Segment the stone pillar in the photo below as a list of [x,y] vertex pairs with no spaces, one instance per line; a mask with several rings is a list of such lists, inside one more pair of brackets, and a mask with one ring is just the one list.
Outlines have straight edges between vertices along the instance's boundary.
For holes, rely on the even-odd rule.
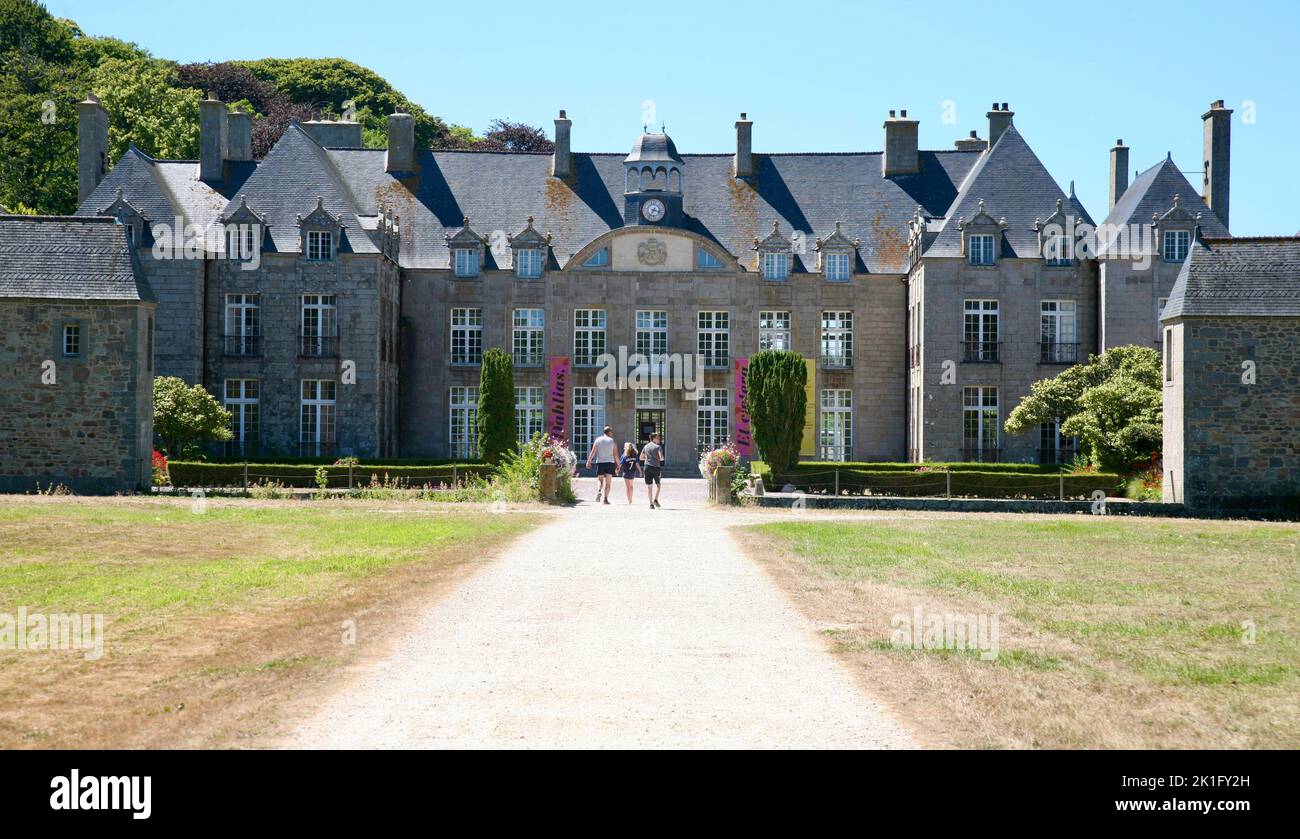
[[78,204],[84,203],[108,172],[108,114],[95,94],[90,93],[86,99],[78,104]]
[[539,492],[541,500],[546,503],[555,503],[558,496],[558,466],[552,462],[543,462],[540,467]]

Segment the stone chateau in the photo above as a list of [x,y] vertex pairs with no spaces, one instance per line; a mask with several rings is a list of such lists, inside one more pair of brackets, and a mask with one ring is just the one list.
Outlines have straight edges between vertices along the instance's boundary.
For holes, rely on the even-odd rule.
[[[643,133],[626,153],[575,153],[571,121],[562,110],[555,122],[555,154],[423,150],[415,147],[413,119],[402,112],[390,115],[387,149],[363,148],[358,123],[295,123],[262,162],[251,159],[251,117],[210,98],[201,104],[201,153],[198,161],[154,160],[133,148],[112,163],[105,109],[91,96],[79,106],[79,217],[115,217],[156,303],[156,372],[202,383],[233,411],[235,438],[228,453],[267,456],[466,457],[474,454],[478,364],[484,348],[513,352],[520,438],[544,429],[568,435],[580,451],[609,423],[621,441],[662,431],[671,463],[687,468],[699,449],[744,436],[746,419],[738,406],[746,358],[763,348],[791,348],[809,359],[810,411],[803,456],[823,460],[1067,461],[1074,446],[1047,425],[1037,435],[1007,436],[1000,425],[1034,382],[1107,347],[1132,343],[1160,346],[1159,313],[1195,241],[1228,235],[1230,111],[1218,100],[1203,114],[1204,166],[1199,191],[1166,156],[1130,180],[1129,149],[1119,140],[1110,152],[1110,200],[1096,249],[1076,251],[1070,230],[1098,222],[1042,165],[1003,102],[990,108],[984,138],[972,131],[947,149],[919,149],[917,120],[898,110],[883,120],[882,151],[757,153],[752,121],[740,115],[733,154],[683,154],[665,133]],[[621,348],[652,368],[678,353],[698,362],[698,389],[597,387],[599,362]]]

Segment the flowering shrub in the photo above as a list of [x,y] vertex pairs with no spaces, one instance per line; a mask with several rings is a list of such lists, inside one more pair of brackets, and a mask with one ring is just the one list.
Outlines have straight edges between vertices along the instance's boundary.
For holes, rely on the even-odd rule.
[[167,459],[159,450],[155,449],[152,452],[152,483],[156,486],[163,486],[170,484]]
[[701,453],[699,467],[702,476],[706,478],[712,475],[719,466],[735,466],[739,461],[739,452],[735,445],[730,442],[718,448]]

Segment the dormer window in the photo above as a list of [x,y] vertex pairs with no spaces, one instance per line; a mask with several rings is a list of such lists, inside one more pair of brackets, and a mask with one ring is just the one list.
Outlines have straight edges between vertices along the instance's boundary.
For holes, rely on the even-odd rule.
[[[220,223],[224,226],[226,259],[234,261],[256,261],[261,243],[262,233],[265,229],[265,217],[258,214],[248,207],[245,197],[241,194],[239,205],[234,211],[220,219]],[[310,235],[305,242],[305,252],[310,250]]]
[[128,241],[133,245],[141,245],[146,231],[146,221],[143,215],[124,197],[122,188],[118,187],[114,201],[109,206],[99,210],[100,215],[113,217],[124,227]]
[[1063,235],[1050,236],[1045,242],[1043,254],[1046,265],[1054,267],[1062,267],[1071,265],[1069,245],[1070,241],[1068,237]]
[[789,254],[777,252],[768,252],[763,254],[763,274],[765,279],[778,281],[787,279],[789,274]]
[[850,256],[846,253],[830,253],[825,256],[824,265],[824,273],[827,280],[836,281],[846,281],[850,279]]
[[479,257],[477,249],[469,248],[459,248],[453,250],[454,262],[454,272],[457,277],[476,277],[479,273]]
[[[1057,198],[1055,212],[1044,221],[1036,218],[1033,227],[1038,237],[1038,244],[1041,256],[1046,266],[1057,267],[1071,266],[1073,251],[1071,238],[1065,232],[1073,229],[1076,219],[1065,211],[1065,199]],[[1072,206],[1074,201],[1073,195],[1071,195]]]
[[254,227],[245,225],[226,227],[226,255],[229,260],[244,260],[252,258],[255,253],[256,241]]
[[542,251],[537,248],[523,248],[516,251],[515,256],[516,275],[521,278],[531,279],[540,278],[542,269]]
[[307,247],[306,258],[311,261],[328,261],[332,259],[334,254],[334,245],[333,234],[327,231],[307,231]]
[[1184,230],[1172,230],[1163,232],[1162,243],[1162,250],[1163,260],[1167,262],[1180,263],[1185,260],[1190,246],[1190,231]]
[[986,234],[978,234],[970,236],[969,243],[969,261],[971,265],[994,265],[994,236]]
[[984,199],[978,201],[978,210],[974,218],[968,221],[963,217],[958,218],[958,228],[961,234],[964,252],[970,266],[993,266],[996,262],[999,242],[1007,225],[1005,218],[1000,220],[992,217],[986,210]]
[[607,247],[599,249],[588,258],[581,266],[585,268],[601,268],[609,266],[610,262],[610,252]]

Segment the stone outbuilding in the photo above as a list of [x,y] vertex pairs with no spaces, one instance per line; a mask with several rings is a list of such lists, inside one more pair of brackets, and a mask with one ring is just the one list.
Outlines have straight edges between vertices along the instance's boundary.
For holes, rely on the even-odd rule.
[[1244,509],[1296,508],[1300,501],[1300,377],[1300,238],[1243,237],[1230,239],[1205,239],[1194,244],[1162,313],[1164,369],[1164,408],[1163,499],[1197,508]]
[[29,492],[62,485],[79,494],[125,492],[149,486],[151,470],[154,297],[140,269],[126,226],[115,219],[0,215],[0,403],[0,492]]

